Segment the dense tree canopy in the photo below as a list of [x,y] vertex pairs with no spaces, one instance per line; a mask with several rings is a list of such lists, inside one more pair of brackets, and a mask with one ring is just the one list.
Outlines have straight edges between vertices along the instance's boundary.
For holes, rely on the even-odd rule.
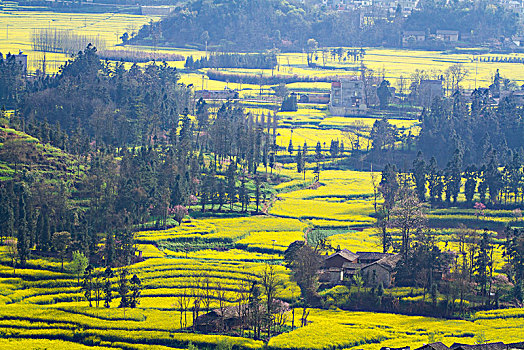
[[308,49],[309,40],[314,38],[319,47],[350,46],[374,46],[383,45],[396,46],[400,45],[402,32],[406,30],[420,30],[433,34],[438,30],[456,30],[469,35],[471,41],[479,43],[491,38],[507,37],[517,33],[518,16],[498,5],[488,4],[484,2],[455,2],[448,4],[442,4],[431,1],[426,1],[406,19],[398,14],[391,18],[376,16],[371,20],[361,22],[361,11],[339,11],[304,3],[275,0],[196,0],[177,7],[173,14],[159,22],[149,24],[142,27],[131,43],[148,43],[174,46],[197,45],[203,49],[209,46],[223,50],[257,51],[276,48],[284,50],[297,50]]

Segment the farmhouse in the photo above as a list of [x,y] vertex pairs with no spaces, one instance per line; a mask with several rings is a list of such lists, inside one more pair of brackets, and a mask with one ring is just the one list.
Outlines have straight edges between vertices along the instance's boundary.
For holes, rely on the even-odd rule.
[[441,342],[434,342],[436,343],[426,344],[422,346],[414,350],[447,350],[449,349],[446,345]]
[[307,103],[324,104],[328,104],[330,100],[330,94],[324,93],[301,93],[299,99],[298,103]]
[[343,78],[338,81],[332,82],[329,105],[329,110],[332,115],[343,116],[364,114],[367,110],[367,106],[365,102],[364,82],[355,78]]
[[238,99],[239,95],[237,91],[229,89],[226,89],[222,90],[199,90],[195,91],[195,97],[197,100],[201,98],[202,98],[206,100],[217,100],[234,99]]
[[[253,312],[254,309],[247,304],[239,304],[216,309],[197,317],[194,323],[195,330],[206,333],[228,332],[239,329],[245,325],[248,315]],[[279,299],[273,299],[273,309],[276,313],[283,314],[291,310],[289,304]],[[264,305],[260,304],[259,309],[260,314],[265,312]]]
[[8,53],[5,58],[7,59],[5,60],[14,59],[15,63],[21,66],[24,72],[27,72],[28,62],[28,58],[27,54],[24,54],[20,49],[19,54],[12,54]]
[[436,37],[441,40],[451,42],[457,42],[459,38],[459,32],[454,30],[437,30],[436,33]]
[[[505,350],[520,349],[524,349],[524,342],[514,343],[505,344],[501,342],[488,343],[472,345],[463,344],[459,343],[455,343],[449,347],[441,342],[436,342],[434,343],[426,344],[413,350]],[[384,347],[380,350],[388,350],[401,349],[399,348],[390,348]],[[403,349],[409,350],[409,346]]]
[[247,306],[245,305],[240,306],[234,305],[220,309],[216,309],[209,312],[196,318],[195,323],[195,330],[202,332],[219,332],[224,330],[229,331],[240,328],[241,327],[243,318],[247,313]]
[[369,252],[360,252],[354,253],[345,249],[325,257],[319,280],[321,282],[333,285],[341,283],[346,280],[359,273],[363,278],[366,285],[371,286],[377,286],[381,283],[386,287],[391,286],[395,267],[400,258],[399,255],[385,253]]
[[142,15],[155,16],[167,16],[172,12],[174,11],[175,7],[173,6],[141,6],[140,9],[141,9],[141,13]]
[[404,46],[419,42],[421,42],[425,41],[426,37],[426,33],[423,31],[404,31],[402,34],[402,43]]

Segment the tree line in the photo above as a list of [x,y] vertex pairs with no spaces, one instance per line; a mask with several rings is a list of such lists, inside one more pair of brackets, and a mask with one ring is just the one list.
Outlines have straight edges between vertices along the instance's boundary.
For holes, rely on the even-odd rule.
[[0,52],[0,103],[3,108],[12,108],[16,107],[22,97],[26,82],[24,78],[26,73],[23,66],[17,62],[15,55],[10,54],[10,53],[5,56]]
[[273,69],[278,64],[277,57],[274,53],[246,54],[224,53],[212,53],[211,55],[202,57],[195,60],[192,56],[187,56],[185,64],[185,68],[190,69],[213,68],[237,68],[260,69]]
[[[396,269],[395,283],[400,286],[409,286],[424,287],[424,293],[446,293],[450,296],[449,300],[460,299],[460,311],[463,315],[467,307],[464,302],[466,298],[488,308],[497,308],[500,300],[510,301],[514,298],[519,301],[523,300],[522,288],[523,276],[518,265],[524,253],[522,244],[524,237],[522,228],[507,226],[506,231],[506,242],[502,245],[506,252],[507,260],[504,269],[508,282],[495,278],[494,261],[493,253],[498,243],[486,228],[482,232],[462,226],[453,232],[453,237],[458,243],[458,252],[442,251],[437,244],[438,240],[435,232],[429,228],[426,212],[422,202],[422,191],[419,174],[415,171],[410,174],[399,174],[395,166],[389,165],[383,170],[380,182],[373,180],[376,194],[381,194],[384,200],[382,206],[375,202],[377,231],[384,253],[392,248],[400,253],[401,259]],[[414,168],[421,167],[420,158],[414,162]],[[400,240],[393,240],[393,232],[399,236]],[[479,206],[476,210],[483,210],[483,208]]]

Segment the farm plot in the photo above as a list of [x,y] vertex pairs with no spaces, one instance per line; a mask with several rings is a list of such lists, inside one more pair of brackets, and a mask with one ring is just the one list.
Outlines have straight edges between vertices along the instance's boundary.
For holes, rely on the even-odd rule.
[[[145,245],[148,250],[147,254],[165,254],[178,257],[196,257],[204,259],[239,260],[245,260],[249,261],[279,259],[278,255],[263,255],[271,250],[274,254],[284,249],[293,241],[301,235],[307,225],[295,219],[264,216],[255,216],[251,217],[197,219],[166,230],[148,231],[140,231],[135,234],[135,240]],[[218,252],[210,248],[217,248],[230,249],[236,246],[247,251],[235,250]],[[162,250],[158,251],[152,249],[153,244]],[[275,244],[275,249],[273,252],[273,239]]]
[[[507,312],[508,322],[499,323],[495,320],[487,319],[478,319],[474,321],[444,320],[425,317],[359,312],[315,310],[310,310],[309,325],[272,338],[267,346],[271,349],[337,349],[357,347],[361,349],[379,349],[383,347],[396,347],[409,345],[415,348],[432,341],[442,341],[448,346],[455,342],[474,344],[477,338],[481,335],[492,341],[516,342],[521,340],[521,331],[524,326],[524,321],[519,310]],[[294,311],[300,316],[300,310]]]
[[[393,86],[397,86],[399,76],[407,78],[418,69],[431,74],[439,70],[443,71],[453,64],[462,63],[469,72],[463,84],[467,88],[474,88],[475,84],[484,86],[488,86],[496,69],[500,69],[500,75],[509,76],[520,82],[524,82],[524,73],[521,68],[522,64],[515,63],[477,62],[473,61],[473,55],[466,53],[454,53],[399,49],[365,48],[366,54],[362,62],[367,68],[377,72],[384,71],[386,79],[391,82]],[[297,53],[284,53],[279,56],[279,63],[284,66],[295,74],[302,75],[359,75],[360,63],[331,61],[326,62],[327,65],[339,68],[323,70],[308,68],[306,62],[305,54]],[[322,61],[316,63],[322,65]]]
[[[119,37],[125,32],[137,31],[140,27],[156,17],[108,13],[102,14],[62,13],[39,11],[0,11],[0,27],[5,28],[9,24],[8,35],[0,35],[0,50],[5,54],[9,52],[16,53],[21,50],[28,54],[29,68],[33,71],[40,68],[40,62],[44,56],[40,53],[32,51],[31,38],[35,30],[47,28],[70,31],[82,35],[97,37],[105,41],[108,48],[120,42]],[[48,72],[56,72],[60,66],[68,59],[68,55],[57,53],[46,53],[46,60],[48,67]]]
[[37,346],[42,343],[51,346],[69,346],[73,349],[86,349],[81,345],[92,346],[100,346],[99,348],[141,349],[146,348],[151,349],[186,348],[189,343],[202,347],[210,346],[224,339],[242,349],[262,348],[262,343],[250,339],[215,335],[192,334],[180,331],[178,319],[173,312],[153,310],[135,310],[111,309],[107,310],[77,307],[72,308],[24,306],[4,306],[0,310],[0,316],[4,321],[0,323],[0,331],[3,336],[0,344],[11,341],[15,344]]
[[[321,172],[320,187],[299,188],[289,192],[279,194],[276,201],[271,208],[270,214],[281,217],[296,218],[303,220],[312,220],[315,226],[322,227],[367,227],[373,225],[373,219],[370,215],[374,212],[372,199],[373,191],[369,173],[349,171],[330,171]],[[298,177],[299,173],[291,176]]]

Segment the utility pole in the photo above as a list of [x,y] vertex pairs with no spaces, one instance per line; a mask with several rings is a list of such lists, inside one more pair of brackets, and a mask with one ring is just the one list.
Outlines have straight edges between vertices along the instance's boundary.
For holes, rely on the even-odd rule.
[[476,59],[474,55],[475,63],[475,90],[477,87],[477,74],[478,60],[478,56]]

